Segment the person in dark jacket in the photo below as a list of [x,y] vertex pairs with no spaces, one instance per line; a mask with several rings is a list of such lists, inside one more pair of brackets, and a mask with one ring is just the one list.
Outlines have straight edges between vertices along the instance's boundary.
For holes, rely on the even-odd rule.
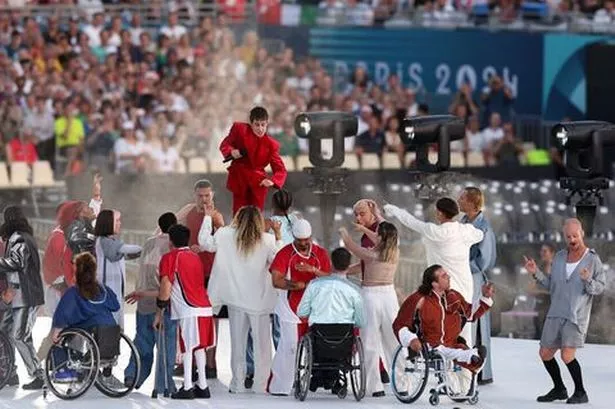
[[[22,358],[27,369],[29,376],[34,378],[32,382],[22,387],[27,390],[41,389],[44,383],[43,378],[43,372],[33,344],[32,333],[39,307],[44,304],[44,292],[40,269],[40,259],[36,242],[33,236],[33,231],[21,208],[16,206],[9,206],[4,211],[4,223],[0,228],[0,235],[6,243],[4,257],[0,257],[0,276],[12,291],[12,297],[10,309],[3,314],[0,324],[0,330],[9,336]],[[15,366],[13,374],[9,380],[9,385],[13,386],[19,384]]]
[[[113,313],[119,310],[120,306],[116,294],[108,287],[100,284],[96,278],[97,265],[94,256],[86,251],[75,257],[76,273],[76,285],[68,289],[62,297],[54,314],[52,324],[52,336],[54,343],[58,342],[61,331],[66,328],[78,328],[90,330],[96,327],[112,327],[117,325]],[[55,373],[55,381],[69,382],[77,380],[77,373],[71,369],[62,368]],[[55,367],[63,358],[61,349],[57,348],[54,352]]]
[[96,237],[94,233],[94,222],[97,216],[96,210],[91,206],[84,202],[80,202],[77,211],[77,217],[68,227],[64,232],[67,245],[75,256],[83,252],[88,252],[95,255],[95,245]]

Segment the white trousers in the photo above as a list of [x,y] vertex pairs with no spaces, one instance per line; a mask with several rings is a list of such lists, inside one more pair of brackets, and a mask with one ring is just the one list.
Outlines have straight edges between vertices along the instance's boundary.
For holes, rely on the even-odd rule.
[[252,329],[252,334],[254,349],[254,367],[255,367],[253,392],[261,393],[265,392],[267,380],[272,362],[272,351],[271,324],[269,314],[249,314],[244,310],[236,307],[228,306],[228,310],[231,344],[231,363],[232,377],[229,389],[234,393],[244,391],[244,379],[246,375],[246,353],[249,329]]
[[50,317],[53,317],[56,309],[62,296],[61,292],[56,289],[52,286],[47,286],[45,290],[45,308]]
[[440,345],[434,349],[444,358],[450,360],[455,360],[459,362],[466,363],[471,363],[472,356],[478,356],[477,349],[469,349],[451,348]]
[[366,397],[376,392],[384,391],[384,386],[381,381],[379,366],[380,357],[382,357],[386,368],[391,368],[392,360],[398,344],[397,340],[393,332],[392,325],[397,315],[399,308],[397,296],[393,285],[386,286],[364,287],[362,289],[366,320],[365,327],[360,329],[360,333],[365,352],[365,367],[367,379]]
[[307,328],[307,324],[296,324],[291,322],[280,320],[280,337],[278,343],[278,347],[275,353],[271,368],[271,372],[267,388],[267,392],[273,394],[290,395],[294,381],[295,369],[295,363],[300,331],[300,327]]

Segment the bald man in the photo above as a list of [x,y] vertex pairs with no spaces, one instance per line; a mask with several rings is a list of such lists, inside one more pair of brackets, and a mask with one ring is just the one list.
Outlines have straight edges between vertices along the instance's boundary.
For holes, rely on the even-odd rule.
[[[584,242],[584,233],[581,222],[577,219],[568,219],[564,225],[563,231],[567,248],[558,252],[553,259],[550,273],[540,271],[535,261],[525,257],[525,268],[535,279],[539,286],[549,291],[551,303],[542,331],[539,354],[547,371],[553,380],[554,386],[548,393],[537,398],[537,402],[552,402],[558,400],[567,400],[567,403],[588,403],[588,397],[583,385],[581,367],[575,356],[577,349],[583,347],[587,333],[593,297],[602,293],[605,287],[606,275],[599,257],[593,249],[588,248]],[[554,357],[558,350],[571,375],[575,385],[574,393],[569,397],[561,376],[559,366]]]

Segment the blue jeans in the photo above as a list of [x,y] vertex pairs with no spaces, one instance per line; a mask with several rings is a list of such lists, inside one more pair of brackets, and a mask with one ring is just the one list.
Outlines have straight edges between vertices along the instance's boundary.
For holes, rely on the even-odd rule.
[[[248,334],[248,337],[246,353],[246,375],[254,375],[254,362],[253,341],[250,330]],[[276,314],[271,314],[272,322],[272,337],[275,349],[277,349],[278,344],[280,336],[280,328],[279,319]]]
[[[141,361],[140,375],[136,385],[138,389],[150,375],[154,361],[154,347],[157,342],[157,332],[153,327],[154,321],[156,314],[142,314],[137,312],[136,317],[136,334],[134,343],[139,353]],[[170,319],[170,313],[166,309],[164,319],[164,324],[165,334],[167,367],[166,369],[168,382],[169,392],[175,392],[175,385],[173,379],[173,370],[175,362],[176,348],[176,328],[177,322]],[[136,370],[134,356],[132,356],[129,364],[124,373],[125,378],[134,379]],[[158,383],[155,387],[160,391],[164,391],[164,375],[162,372],[162,362],[158,365]]]

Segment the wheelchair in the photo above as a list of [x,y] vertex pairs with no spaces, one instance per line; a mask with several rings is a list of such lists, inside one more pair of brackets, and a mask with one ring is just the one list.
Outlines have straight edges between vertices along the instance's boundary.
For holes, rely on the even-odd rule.
[[[88,391],[93,383],[100,392],[109,397],[118,398],[126,396],[134,389],[139,378],[140,370],[140,357],[134,344],[121,330],[120,326],[109,326],[105,327],[96,327],[90,330],[75,328],[64,329],[60,334],[58,342],[52,346],[47,356],[44,369],[45,385],[42,393],[46,399],[48,389],[57,397],[64,400],[72,400],[78,398]],[[133,356],[136,366],[135,378],[124,382],[124,370]]]
[[15,362],[14,349],[13,345],[8,337],[4,332],[0,332],[0,390],[7,384],[10,378],[13,374],[13,370]]
[[399,346],[394,356],[391,374],[391,384],[393,392],[399,401],[409,404],[419,399],[423,393],[429,381],[429,371],[433,371],[437,384],[430,390],[429,403],[434,406],[439,405],[441,395],[445,395],[455,402],[466,402],[474,406],[479,401],[476,374],[462,368],[454,362],[445,358],[437,351],[428,347],[424,342],[422,349],[418,354],[407,347]]
[[331,388],[341,400],[347,397],[349,376],[352,391],[355,398],[358,402],[365,396],[366,384],[366,374],[364,364],[364,354],[363,345],[359,336],[354,334],[354,326],[350,324],[315,324],[310,329],[307,334],[302,337],[299,343],[296,355],[294,389],[294,395],[297,400],[304,401],[309,390],[315,391],[319,385],[314,387],[314,383],[319,381],[318,375],[328,373],[331,377]]

